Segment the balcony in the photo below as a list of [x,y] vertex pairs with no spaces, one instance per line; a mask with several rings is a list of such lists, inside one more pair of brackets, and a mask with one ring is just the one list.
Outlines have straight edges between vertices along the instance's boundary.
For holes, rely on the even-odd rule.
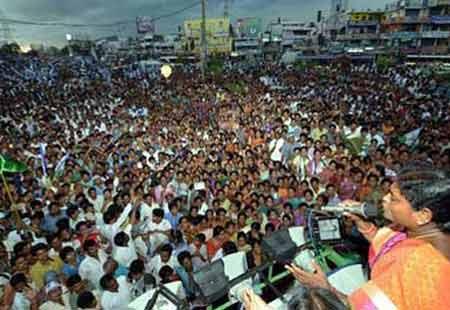
[[434,38],[438,39],[443,38],[443,39],[448,38],[450,38],[450,31],[425,31],[420,33],[420,37],[423,38]]
[[378,21],[350,21],[349,23],[348,21],[348,26],[353,27],[371,27],[379,25],[381,23]]
[[431,23],[436,24],[450,24],[450,15],[441,15],[437,16],[431,16]]
[[419,38],[419,33],[417,32],[392,32],[388,33],[382,33],[381,36],[382,39],[388,39],[386,40],[392,39],[407,40],[411,40]]
[[260,44],[259,43],[257,40],[250,40],[246,41],[236,40],[234,42],[236,48],[238,48],[243,47],[241,48],[250,47],[259,47]]
[[336,39],[338,40],[336,41],[343,41],[362,40],[376,40],[380,38],[380,34],[374,33],[354,33],[356,34],[351,34],[337,35]]
[[406,0],[404,3],[404,7],[407,8],[412,9],[416,9],[424,7],[424,1],[422,0]]
[[443,6],[450,5],[450,0],[428,0],[428,6],[430,7]]
[[384,21],[382,23],[387,25],[392,24],[417,24],[428,23],[430,20],[430,18],[423,16],[401,16],[403,17],[399,17],[389,18],[389,17]]

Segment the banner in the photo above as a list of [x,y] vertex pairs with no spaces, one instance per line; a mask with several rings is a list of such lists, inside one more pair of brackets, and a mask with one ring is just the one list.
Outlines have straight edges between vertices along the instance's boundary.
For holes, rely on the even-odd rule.
[[262,32],[262,19],[260,18],[250,17],[248,18],[241,18],[236,21],[235,30],[236,28],[236,33],[239,38],[258,38]]
[[140,34],[149,34],[147,33],[153,34],[155,31],[155,26],[154,22],[152,18],[147,16],[138,16],[136,19],[137,32]]

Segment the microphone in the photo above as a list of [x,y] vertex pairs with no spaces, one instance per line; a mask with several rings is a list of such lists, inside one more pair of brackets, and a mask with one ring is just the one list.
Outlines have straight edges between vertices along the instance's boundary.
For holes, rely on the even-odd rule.
[[357,215],[361,216],[366,219],[370,219],[375,218],[379,215],[379,211],[377,207],[373,204],[367,203],[354,203],[350,204],[341,202],[335,206],[329,207],[323,207],[322,210],[323,211],[340,214],[346,212]]

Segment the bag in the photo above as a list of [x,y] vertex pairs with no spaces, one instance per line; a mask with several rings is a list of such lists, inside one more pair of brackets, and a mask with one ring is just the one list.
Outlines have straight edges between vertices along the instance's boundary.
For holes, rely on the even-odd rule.
[[223,297],[228,293],[229,287],[229,280],[224,271],[224,264],[222,260],[217,260],[206,266],[194,273],[193,278],[195,283],[198,287],[202,296],[209,305],[216,301]]
[[268,256],[277,261],[284,264],[289,263],[294,259],[297,249],[296,245],[291,238],[288,230],[286,228],[285,230],[275,231],[269,238],[264,238],[261,245],[263,250]]

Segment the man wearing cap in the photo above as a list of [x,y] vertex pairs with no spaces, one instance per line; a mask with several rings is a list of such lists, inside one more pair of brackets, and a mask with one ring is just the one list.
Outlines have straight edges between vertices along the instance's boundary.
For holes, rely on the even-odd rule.
[[55,281],[50,281],[45,287],[45,291],[47,299],[39,308],[39,310],[63,310],[70,309],[70,305],[68,301],[63,299],[63,287],[59,282]]

